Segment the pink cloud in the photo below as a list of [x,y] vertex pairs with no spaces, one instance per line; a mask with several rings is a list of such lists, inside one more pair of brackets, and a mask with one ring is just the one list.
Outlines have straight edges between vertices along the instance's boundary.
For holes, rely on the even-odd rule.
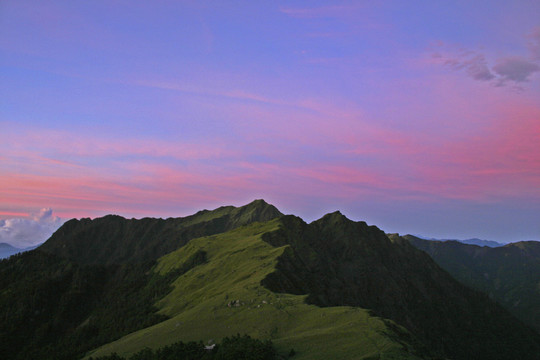
[[277,198],[324,197],[352,201],[356,199],[434,201],[457,199],[488,201],[503,196],[526,196],[538,198],[538,173],[540,158],[538,151],[540,110],[534,100],[528,100],[524,94],[509,94],[496,88],[446,74],[434,74],[426,70],[425,77],[394,80],[384,95],[394,100],[385,108],[367,108],[339,97],[331,100],[313,97],[291,98],[286,101],[246,90],[219,91],[220,96],[240,100],[219,104],[220,119],[231,122],[231,134],[205,139],[198,142],[166,141],[144,138],[107,138],[96,135],[47,130],[37,131],[14,126],[9,134],[2,134],[2,162],[0,168],[6,175],[0,181],[3,201],[36,208],[52,206],[61,215],[84,214],[83,208],[95,216],[114,211],[141,215],[172,214],[178,209],[186,209],[196,203],[214,205],[261,197]]
[[0,211],[0,218],[15,217],[27,216],[27,213],[23,212],[9,211]]
[[[200,201],[206,197],[200,193],[196,195],[185,188],[189,183],[164,184],[160,182],[156,183],[148,179],[135,179],[123,182],[103,177],[83,177],[72,179],[66,179],[61,177],[25,176],[11,175],[9,179],[4,178],[0,180],[2,198],[7,202],[15,202],[20,206],[34,207],[45,203],[54,204],[61,216],[70,215],[74,209],[86,209],[86,216],[94,214],[101,215],[111,212],[125,212],[129,214],[138,213],[143,214],[145,209],[152,205],[161,203],[169,206],[175,202],[181,203],[185,202]],[[160,185],[168,185],[161,189]]]
[[465,135],[458,141],[445,141],[441,138],[439,146],[428,145],[422,150],[425,154],[414,164],[415,172],[419,174],[421,188],[436,195],[438,190],[440,196],[481,200],[498,199],[503,197],[540,198],[540,190],[537,185],[540,181],[540,152],[537,147],[540,140],[540,109],[536,104],[515,99],[511,102],[491,99],[493,106],[493,118],[489,119],[490,123],[482,133]]
[[[206,140],[204,144],[179,140],[174,142],[144,138],[119,138],[111,139],[104,136],[99,136],[88,134],[82,135],[78,133],[41,129],[37,130],[21,129],[10,132],[8,128],[9,136],[5,134],[1,148],[12,157],[22,157],[35,162],[66,166],[80,167],[82,165],[75,162],[52,157],[84,158],[91,157],[98,157],[145,156],[157,158],[163,158],[168,157],[180,160],[216,159],[235,155],[235,150],[225,144],[223,140],[210,138]],[[46,156],[42,154],[51,154]]]

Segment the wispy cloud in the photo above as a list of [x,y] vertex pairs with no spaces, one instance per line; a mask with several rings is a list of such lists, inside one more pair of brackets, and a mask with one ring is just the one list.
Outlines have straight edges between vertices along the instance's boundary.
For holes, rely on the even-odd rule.
[[483,81],[488,81],[494,79],[495,75],[491,72],[488,66],[484,54],[471,53],[464,55],[460,58],[449,58],[444,60],[445,65],[447,65],[456,70],[465,69],[468,75],[472,77],[473,79]]
[[[44,129],[38,130],[30,130],[23,127],[13,126],[14,130],[9,132],[9,136],[2,137],[3,143],[0,147],[11,156],[27,157],[31,160],[66,166],[82,166],[75,162],[44,156],[45,153],[54,154],[60,157],[67,155],[72,158],[76,156],[81,157],[114,157],[131,156],[168,157],[180,160],[195,160],[224,157],[229,155],[234,151],[220,143],[219,139],[207,139],[205,146],[195,142],[161,140],[156,139],[139,137],[117,137],[113,139],[106,136],[100,136],[69,131]],[[31,144],[23,147],[19,144]]]

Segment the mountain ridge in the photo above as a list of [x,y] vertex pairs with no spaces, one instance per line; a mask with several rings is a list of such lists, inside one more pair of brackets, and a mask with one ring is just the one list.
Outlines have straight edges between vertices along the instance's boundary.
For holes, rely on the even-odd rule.
[[[0,357],[7,359],[20,359],[29,354],[34,358],[48,359],[43,347],[59,352],[69,344],[76,350],[50,358],[63,359],[101,346],[100,354],[118,350],[126,354],[142,347],[141,336],[148,339],[148,346],[156,347],[175,340],[202,340],[243,332],[260,337],[274,338],[282,350],[297,343],[299,359],[339,358],[348,360],[356,352],[359,358],[380,357],[389,359],[446,357],[457,359],[506,359],[511,355],[533,360],[540,351],[540,337],[484,295],[467,288],[455,280],[426,254],[401,237],[389,237],[379,228],[361,221],[352,221],[337,210],[308,224],[295,215],[284,215],[262,199],[241,207],[221,207],[211,211],[203,210],[184,218],[130,220],[111,215],[96,219],[70,220],[38,249],[0,262],[0,319],[0,345],[12,343],[19,332],[35,339],[17,355],[3,356],[10,348],[0,346]],[[314,342],[326,345],[317,354],[307,350]],[[356,319],[350,327],[345,320],[352,316]],[[50,317],[38,316],[45,308]],[[374,341],[365,343],[358,334]],[[112,313],[115,323],[107,322]],[[182,338],[197,335],[203,338]]]
[[41,245],[36,245],[24,248],[18,248],[7,243],[0,243],[0,260],[11,256],[16,254],[32,250],[36,248]]
[[414,235],[408,234],[409,236],[413,236],[418,238],[420,239],[432,241],[442,241],[440,242],[449,241],[456,241],[464,244],[481,246],[496,247],[503,246],[507,244],[505,243],[497,242],[497,241],[481,239],[477,238],[461,239],[438,239],[440,238],[427,237],[419,235]]
[[[284,216],[280,220],[290,225],[284,230],[268,234],[262,239],[276,246],[289,244],[293,250],[285,253],[278,263],[277,270],[264,280],[264,284],[273,291],[297,294],[307,294],[306,302],[320,306],[357,306],[373,310],[375,315],[390,319],[407,328],[437,354],[465,359],[469,358],[507,359],[512,352],[488,345],[489,339],[482,335],[496,330],[501,334],[512,328],[516,331],[523,325],[503,309],[489,300],[485,295],[466,288],[438,266],[430,257],[416,249],[405,241],[391,240],[377,226],[369,226],[364,222],[354,222],[335,212],[309,224],[294,216]],[[538,345],[538,336],[526,329],[522,334]],[[460,323],[466,323],[475,336],[464,336]],[[505,338],[500,340],[508,349],[514,345]],[[505,326],[493,321],[492,317],[498,318]]]
[[[196,253],[203,251],[208,255],[208,262],[198,266],[175,281],[173,290],[159,302],[160,313],[170,315],[170,319],[151,328],[141,330],[100,348],[88,355],[99,356],[114,352],[129,355],[146,346],[151,347],[167,345],[171,334],[179,338],[192,339],[215,339],[231,332],[246,332],[255,337],[269,337],[282,352],[294,347],[298,360],[335,358],[339,359],[383,357],[382,358],[416,359],[420,358],[410,352],[412,346],[404,336],[405,330],[396,330],[380,319],[372,318],[366,310],[341,307],[323,309],[312,305],[305,304],[303,295],[276,294],[261,285],[260,281],[273,270],[277,257],[289,249],[288,245],[273,247],[262,240],[262,236],[281,227],[281,218],[264,223],[256,223],[235,229],[227,233],[195,239],[187,245],[159,259],[156,271],[166,274],[182,264]],[[398,341],[389,338],[388,333],[393,335]]]
[[430,255],[438,264],[458,280],[467,285],[478,290],[482,291],[498,302],[524,322],[532,326],[540,333],[540,242],[534,241],[525,241],[513,243],[494,248],[463,244],[458,242],[449,242],[425,240],[406,234],[403,238],[414,246]]
[[267,221],[283,215],[274,206],[267,203],[263,200],[256,200],[242,207],[225,206],[212,210],[204,210],[186,217],[162,219],[158,218],[127,219],[117,215],[109,215],[91,220],[87,218],[70,220],[65,223],[43,244],[39,247],[41,251],[61,256],[83,264],[107,264],[146,261],[150,259],[156,259],[184,245],[192,238],[224,232],[255,221]]

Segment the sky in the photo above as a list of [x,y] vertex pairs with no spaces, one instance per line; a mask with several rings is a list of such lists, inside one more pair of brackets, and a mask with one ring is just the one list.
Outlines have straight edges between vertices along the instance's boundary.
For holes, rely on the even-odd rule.
[[0,4],[0,241],[23,247],[44,241],[65,219],[118,214],[127,217],[177,217],[225,205],[240,206],[260,198],[309,222],[337,209],[353,220],[363,220],[386,231],[440,238],[481,238],[504,242],[540,239],[540,2],[531,0],[505,1],[46,1],[2,0]]

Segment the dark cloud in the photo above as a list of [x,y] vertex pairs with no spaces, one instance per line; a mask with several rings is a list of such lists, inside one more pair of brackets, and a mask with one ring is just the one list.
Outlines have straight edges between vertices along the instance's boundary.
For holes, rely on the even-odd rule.
[[450,49],[442,42],[436,44],[437,49],[433,54],[433,58],[438,62],[457,71],[462,71],[475,80],[491,82],[494,86],[504,86],[508,84],[512,85],[515,89],[522,89],[520,85],[530,80],[532,75],[536,72],[540,72],[540,27],[537,28],[527,36],[528,40],[527,46],[531,56],[527,57],[517,56],[509,56],[500,58],[496,60],[494,65],[490,66],[484,54],[476,51]]
[[539,71],[540,67],[539,65],[524,58],[518,57],[507,57],[499,60],[493,68],[494,72],[500,76],[499,81],[503,83],[507,81],[513,81],[517,83],[525,82],[529,80],[530,76],[535,72]]
[[455,70],[460,70],[464,69],[467,73],[470,76],[476,80],[485,81],[489,81],[495,78],[495,76],[490,70],[488,66],[484,55],[472,52],[468,52],[461,54],[461,56],[453,58],[446,58],[444,64],[451,67]]
[[7,243],[18,248],[24,248],[41,243],[48,239],[52,234],[56,230],[62,225],[63,220],[53,215],[52,209],[48,208],[44,208],[37,213],[25,218],[16,218],[0,220],[0,243]]
[[477,80],[487,81],[491,80],[495,77],[487,66],[487,62],[484,56],[480,54],[478,54],[468,61],[466,63],[467,73],[473,78]]
[[529,40],[527,45],[533,59],[540,60],[540,27],[537,27],[536,29],[532,31],[530,35],[528,37]]

